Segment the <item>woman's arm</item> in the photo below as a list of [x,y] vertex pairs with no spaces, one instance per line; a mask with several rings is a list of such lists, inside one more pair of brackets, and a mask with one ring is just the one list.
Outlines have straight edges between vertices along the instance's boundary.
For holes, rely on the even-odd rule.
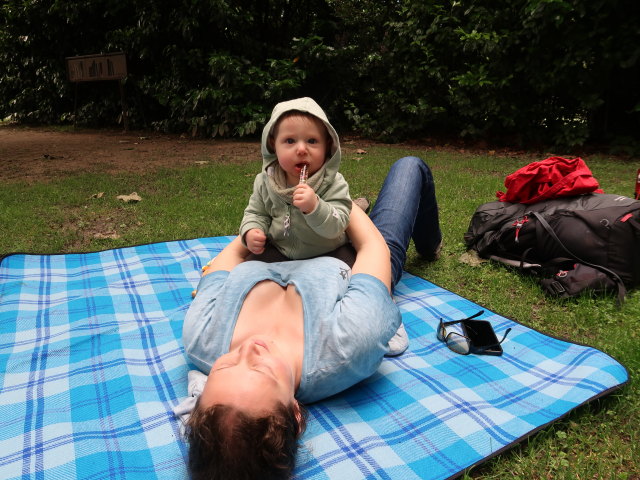
[[231,271],[236,266],[246,260],[246,258],[250,253],[248,249],[244,246],[242,244],[240,236],[238,236],[230,243],[211,261],[203,272],[203,276],[218,271]]
[[383,282],[389,291],[391,287],[391,272],[390,251],[383,237],[369,218],[360,208],[354,205],[351,211],[349,224],[346,231],[357,253],[356,260],[352,269],[352,274],[361,273],[370,274]]

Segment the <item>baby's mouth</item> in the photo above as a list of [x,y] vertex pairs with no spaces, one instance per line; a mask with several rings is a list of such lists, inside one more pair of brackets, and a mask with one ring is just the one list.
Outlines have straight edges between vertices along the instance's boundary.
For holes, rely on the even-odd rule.
[[308,164],[306,162],[303,162],[296,164],[295,167],[298,172],[300,172],[304,166],[307,166],[308,168]]

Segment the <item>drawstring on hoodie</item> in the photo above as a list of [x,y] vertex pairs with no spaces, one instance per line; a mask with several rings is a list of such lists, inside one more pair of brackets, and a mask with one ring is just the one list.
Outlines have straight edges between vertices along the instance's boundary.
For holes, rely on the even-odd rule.
[[289,213],[290,206],[287,207],[287,212],[285,215],[283,225],[284,225],[283,236],[288,237],[290,233],[290,211]]

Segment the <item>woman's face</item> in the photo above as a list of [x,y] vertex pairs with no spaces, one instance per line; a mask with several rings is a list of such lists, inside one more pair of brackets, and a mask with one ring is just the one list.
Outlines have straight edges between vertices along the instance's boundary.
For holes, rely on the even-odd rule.
[[215,404],[223,404],[232,406],[250,414],[261,414],[271,411],[278,402],[288,406],[294,401],[295,385],[293,370],[282,354],[275,343],[254,337],[246,340],[233,350],[217,359],[210,372],[200,400],[200,405],[206,408]]

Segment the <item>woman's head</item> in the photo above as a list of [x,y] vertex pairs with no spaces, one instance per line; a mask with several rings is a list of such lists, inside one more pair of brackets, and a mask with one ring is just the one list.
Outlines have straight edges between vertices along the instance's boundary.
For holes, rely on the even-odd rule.
[[295,398],[296,378],[293,367],[277,343],[269,338],[249,337],[242,341],[229,352],[219,357],[212,366],[202,393],[187,425],[187,438],[190,444],[189,463],[193,478],[221,479],[288,478],[294,465],[298,439],[304,428],[304,413]]
[[204,408],[217,404],[229,405],[254,417],[270,412],[279,404],[298,404],[294,398],[296,387],[296,376],[286,354],[280,350],[279,345],[268,338],[250,337],[243,341],[229,352],[219,357],[212,366],[200,399]]
[[232,406],[216,404],[208,407],[202,407],[199,400],[186,426],[186,436],[189,443],[189,467],[193,480],[205,479],[210,480],[223,479],[252,480],[257,478],[264,479],[288,479],[294,467],[299,438],[305,427],[305,414],[297,404],[279,404],[271,411],[262,415],[253,416]]

